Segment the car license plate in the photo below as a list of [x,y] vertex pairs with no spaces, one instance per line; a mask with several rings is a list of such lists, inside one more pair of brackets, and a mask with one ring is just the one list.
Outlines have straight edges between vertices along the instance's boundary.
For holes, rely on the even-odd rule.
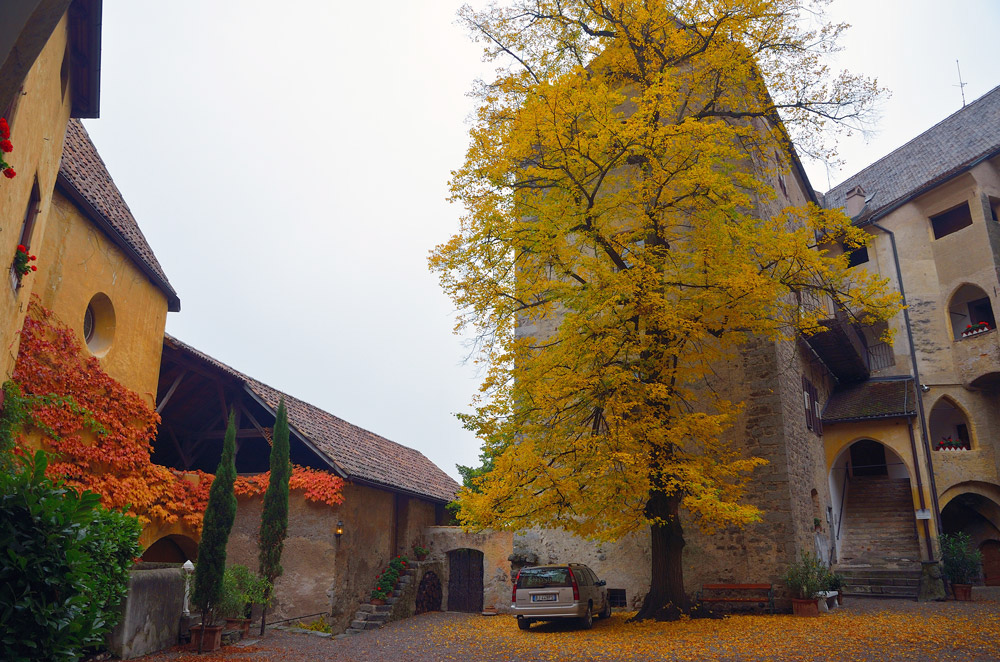
[[557,595],[555,594],[536,594],[532,596],[532,602],[540,602],[557,601]]

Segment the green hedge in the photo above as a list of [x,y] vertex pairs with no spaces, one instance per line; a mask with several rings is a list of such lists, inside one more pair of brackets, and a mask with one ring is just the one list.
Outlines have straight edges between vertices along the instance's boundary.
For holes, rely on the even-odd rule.
[[58,662],[79,659],[87,649],[101,645],[119,617],[118,605],[127,590],[129,568],[140,550],[137,540],[142,528],[136,518],[100,507],[100,497],[92,492],[79,493],[45,477],[46,457],[40,450],[32,460],[23,460],[23,467],[0,473],[0,649],[4,652],[3,659],[12,662],[47,660]]

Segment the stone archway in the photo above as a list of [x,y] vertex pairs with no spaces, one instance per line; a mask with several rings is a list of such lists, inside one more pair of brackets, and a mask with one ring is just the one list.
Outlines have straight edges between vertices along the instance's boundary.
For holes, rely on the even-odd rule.
[[428,571],[423,576],[418,587],[415,602],[415,613],[419,614],[432,611],[440,611],[442,604],[442,588],[441,583],[436,573],[432,571]]
[[171,534],[158,539],[145,549],[141,557],[142,562],[182,563],[188,560],[195,560],[197,556],[198,544],[187,536],[176,534]]
[[861,438],[842,449],[830,470],[831,495],[834,502],[834,521],[833,532],[838,552],[838,562],[842,565],[861,565],[881,567],[895,567],[920,560],[921,555],[917,530],[909,467],[893,449],[873,439]]
[[973,545],[981,551],[983,576],[987,585],[1000,586],[1000,503],[995,500],[1000,492],[1000,487],[987,483],[970,482],[957,485],[947,490],[942,501],[944,505],[941,511],[942,526],[944,533],[964,532],[969,535]]
[[484,555],[482,551],[468,548],[454,549],[448,552],[448,611],[454,611],[478,613],[483,610],[483,601]]

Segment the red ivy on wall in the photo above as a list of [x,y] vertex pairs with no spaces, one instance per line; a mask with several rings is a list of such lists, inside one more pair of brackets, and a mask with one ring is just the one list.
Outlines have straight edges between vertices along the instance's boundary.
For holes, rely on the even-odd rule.
[[[140,397],[105,373],[95,357],[83,357],[76,333],[61,322],[33,296],[21,333],[21,341],[13,378],[31,400],[31,426],[42,436],[42,445],[53,454],[47,470],[50,477],[63,479],[72,487],[91,490],[101,495],[104,506],[117,509],[127,507],[144,522],[174,523],[181,520],[196,533],[200,531],[213,475],[198,471],[180,472],[151,462],[150,455],[160,417]],[[291,478],[291,488],[305,490],[305,498],[332,505],[342,503],[342,480],[326,472],[296,467]],[[256,494],[260,475],[238,481],[238,493]]]
[[[333,506],[342,504],[344,500],[342,489],[344,484],[343,480],[325,471],[294,465],[289,482],[290,490],[303,490],[305,499]],[[252,496],[263,495],[267,489],[270,471],[252,476],[239,476],[234,485],[234,491],[239,496]]]

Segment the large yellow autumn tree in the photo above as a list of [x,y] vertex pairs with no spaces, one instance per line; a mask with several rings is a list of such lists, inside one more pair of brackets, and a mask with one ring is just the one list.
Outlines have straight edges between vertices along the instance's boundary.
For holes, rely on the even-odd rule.
[[465,210],[459,233],[433,251],[429,263],[460,310],[459,329],[474,328],[487,372],[475,413],[465,423],[476,430],[494,467],[460,495],[460,520],[468,526],[501,528],[560,527],[591,538],[612,540],[649,525],[652,533],[652,582],[639,618],[673,618],[689,604],[683,588],[681,507],[704,529],[756,522],[762,513],[741,498],[746,479],[761,459],[744,456],[725,434],[740,408],[704,382],[715,366],[733,358],[750,338],[788,338],[815,330],[834,304],[869,322],[888,318],[899,306],[880,281],[863,273],[848,273],[846,257],[829,254],[822,246],[864,244],[865,236],[841,213],[810,206],[777,209],[773,176],[793,163],[792,145],[822,157],[824,130],[857,123],[880,93],[874,83],[844,74],[831,78],[821,61],[842,28],[821,23],[822,3],[787,0],[517,0],[478,12],[465,7],[461,15],[497,66],[497,80],[478,86],[479,107],[465,164],[452,175],[452,196]]

